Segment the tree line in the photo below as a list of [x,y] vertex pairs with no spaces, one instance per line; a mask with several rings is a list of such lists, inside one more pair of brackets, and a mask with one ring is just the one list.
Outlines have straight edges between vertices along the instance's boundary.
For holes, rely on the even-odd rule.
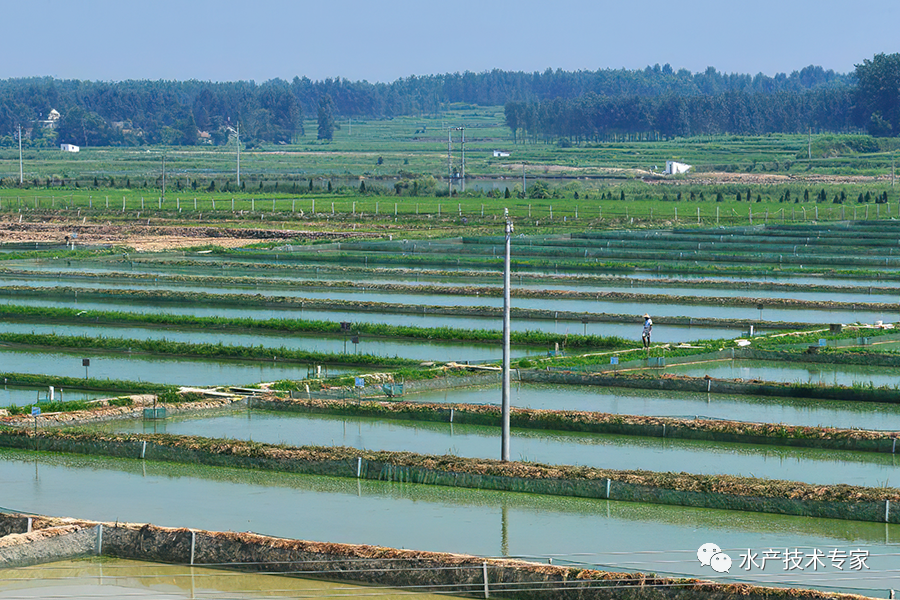
[[[0,142],[11,144],[20,125],[29,132],[32,145],[67,143],[89,146],[159,144],[180,145],[225,144],[240,126],[242,142],[290,143],[303,134],[303,115],[320,115],[319,137],[327,140],[334,116],[379,118],[406,115],[437,114],[453,102],[485,106],[507,105],[507,121],[513,131],[530,136],[597,139],[622,133],[673,136],[723,132],[762,133],[773,131],[802,131],[810,127],[838,131],[862,127],[879,136],[900,133],[900,55],[878,55],[845,75],[815,66],[775,76],[720,73],[712,67],[698,74],[657,65],[638,70],[610,69],[575,71],[514,72],[498,70],[408,77],[387,84],[337,78],[318,81],[297,77],[290,81],[276,79],[265,82],[141,81],[100,82],[31,78],[0,80]],[[54,108],[61,115],[53,128],[45,127]]]
[[811,130],[840,132],[858,129],[852,87],[769,94],[741,92],[729,92],[712,96],[678,96],[671,94],[654,97],[625,97],[611,98],[591,93],[572,99],[554,99],[536,103],[508,102],[505,106],[505,120],[516,141],[532,140],[605,141],[627,139],[652,139],[721,134],[763,135],[769,133],[796,133]]
[[808,81],[818,83],[810,87],[785,87],[769,92],[756,86],[720,88],[714,93],[680,94],[672,89],[657,95],[609,95],[590,92],[571,98],[551,98],[534,102],[510,101],[505,104],[505,119],[516,140],[520,137],[533,140],[600,141],[637,136],[650,139],[722,134],[761,135],[771,133],[796,133],[809,131],[852,132],[865,131],[874,136],[892,136],[900,134],[900,54],[880,54],[856,66],[851,78],[818,77]]

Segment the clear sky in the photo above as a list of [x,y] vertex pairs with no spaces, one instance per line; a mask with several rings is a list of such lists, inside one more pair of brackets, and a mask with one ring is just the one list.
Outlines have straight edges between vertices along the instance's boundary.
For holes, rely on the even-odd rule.
[[641,68],[658,63],[697,72],[711,65],[721,71],[773,75],[813,64],[844,73],[873,54],[900,52],[900,0],[680,0],[442,0],[151,0],[0,0],[2,19],[0,78],[40,76],[93,80],[155,79],[228,81],[336,77],[353,80],[390,81],[406,76],[494,69],[532,71],[555,69]]

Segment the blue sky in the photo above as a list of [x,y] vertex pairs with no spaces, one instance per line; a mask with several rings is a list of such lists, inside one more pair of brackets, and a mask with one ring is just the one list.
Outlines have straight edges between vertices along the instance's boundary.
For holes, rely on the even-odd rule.
[[761,73],[791,72],[813,63],[842,73],[852,71],[855,64],[878,53],[900,52],[896,28],[900,20],[900,3],[896,0],[777,0],[728,1],[594,0],[447,0],[442,2],[403,0],[157,0],[149,1],[115,0],[1,0],[3,18],[1,78],[37,76],[98,80],[150,79],[253,80],[341,77],[353,80],[391,81],[404,76],[494,69],[536,71],[555,69],[641,68],[658,63],[697,72],[711,65],[724,72]]

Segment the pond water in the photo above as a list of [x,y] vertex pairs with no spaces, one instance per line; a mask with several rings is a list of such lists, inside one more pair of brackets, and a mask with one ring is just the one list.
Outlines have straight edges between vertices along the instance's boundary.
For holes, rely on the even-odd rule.
[[[30,297],[27,301],[6,298],[6,304],[22,304],[39,307],[73,308],[81,310],[114,311],[131,312],[145,314],[162,314],[208,316],[217,316],[229,318],[278,319],[303,319],[336,322],[340,321],[378,323],[400,326],[437,327],[501,330],[503,321],[498,317],[471,317],[425,314],[399,314],[357,311],[261,308],[247,307],[223,307],[198,303],[156,303],[136,300],[131,302],[114,300],[88,301],[50,300]],[[634,324],[595,322],[584,325],[580,321],[511,319],[511,331],[541,331],[561,334],[574,333],[631,338],[639,343],[642,320],[636,316]],[[721,328],[690,326],[665,326],[657,325],[654,329],[654,341],[662,343],[677,343],[701,339],[735,338],[744,334],[743,327]]]
[[896,368],[864,365],[844,365],[821,363],[801,363],[749,360],[723,360],[718,361],[680,365],[667,365],[664,370],[668,373],[701,377],[708,375],[713,378],[793,382],[832,385],[872,385],[876,387],[888,386],[893,387],[900,383]]
[[[130,355],[126,353],[102,354],[91,352],[61,352],[0,349],[0,362],[5,372],[37,374],[76,378],[85,376],[85,369],[82,365],[82,358],[90,358],[88,374],[92,378],[138,381],[187,386],[217,386],[228,385],[239,386],[285,379],[304,379],[307,375],[307,365],[294,363],[239,361],[208,361],[196,359],[156,358],[145,355]],[[346,369],[329,367],[328,374],[333,375],[343,373]]]
[[232,599],[246,600],[276,598],[325,598],[339,596],[368,596],[373,595],[390,600],[409,598],[432,600],[454,596],[430,594],[419,591],[369,587],[345,582],[336,582],[260,573],[252,573],[194,566],[145,562],[100,556],[76,560],[67,560],[14,569],[0,569],[0,599],[19,600],[26,598],[64,598],[68,600],[93,600],[99,598],[131,598],[159,600]]
[[[25,387],[4,385],[0,390],[0,407],[5,407],[13,405],[24,406],[40,401],[48,401],[49,387]],[[105,392],[86,390],[81,390],[73,388],[54,388],[54,401],[63,401],[90,400],[112,397],[116,395],[109,392]]]
[[[900,481],[900,457],[886,454],[753,445],[700,441],[518,429],[511,431],[510,455],[512,459],[546,464],[581,465],[601,468],[725,474],[826,484],[841,483],[875,486]],[[163,424],[147,421],[119,421],[93,426],[96,430],[129,433],[157,432],[170,434],[250,440],[276,444],[350,447],[373,450],[408,451],[424,454],[485,458],[496,458],[500,449],[500,429],[496,427],[324,415],[245,410],[216,415],[170,418]]]
[[[554,410],[589,411],[618,414],[681,418],[697,418],[787,424],[792,425],[900,431],[900,404],[852,402],[681,392],[588,386],[559,386],[543,384],[519,384],[512,382],[510,402],[513,407]],[[501,391],[499,386],[407,394],[403,400],[417,402],[501,405]]]
[[[765,307],[761,312],[753,306],[720,306],[692,304],[688,298],[670,302],[628,300],[612,301],[601,299],[600,292],[617,290],[613,288],[598,288],[597,299],[537,298],[519,298],[513,293],[512,305],[519,308],[596,313],[627,314],[642,314],[648,312],[655,316],[680,316],[745,320],[794,321],[808,323],[900,321],[900,306],[893,310],[868,309],[865,302],[890,300],[891,296],[864,296],[831,292],[813,292],[799,293],[744,289],[729,290],[717,289],[704,291],[698,288],[634,288],[622,287],[617,291],[696,297],[806,298],[823,301],[828,300],[858,302],[858,309],[792,308]],[[272,289],[265,286],[254,287],[224,286],[213,288],[196,284],[137,282],[125,283],[101,280],[93,281],[64,282],[66,286],[83,289],[175,290],[189,292],[288,297],[293,299],[342,300],[386,303],[419,306],[503,307],[503,296],[429,294],[410,292],[391,292],[361,288],[353,290],[339,289]],[[3,283],[10,286],[53,287],[61,284],[54,280],[8,279]]]
[[[95,326],[88,323],[78,323],[71,325],[0,322],[0,332],[19,333],[54,334],[65,336],[84,336],[146,340],[163,340],[199,344],[218,344],[251,347],[262,346],[276,350],[283,348],[328,353],[364,353],[378,356],[417,359],[425,357],[433,361],[486,362],[502,360],[502,346],[498,344],[461,344],[408,340],[386,340],[363,335],[358,345],[354,345],[350,339],[312,334],[280,335],[263,332],[243,333],[224,332],[207,329],[199,331],[181,331],[170,328],[158,328]],[[510,351],[511,357],[516,358],[543,353],[543,349],[512,346]]]
[[[3,509],[107,521],[113,520],[223,531],[251,531],[280,537],[496,556],[524,557],[545,562],[551,556],[556,564],[596,565],[613,570],[636,570],[731,582],[742,581],[849,591],[886,598],[889,588],[896,587],[895,558],[900,540],[900,526],[880,524],[668,506],[323,477],[121,459],[0,450],[0,481]],[[827,569],[786,572],[776,563],[749,572],[734,567],[729,574],[719,575],[697,562],[697,548],[713,540],[739,564],[739,554],[750,548],[761,555],[768,548],[790,548],[850,551],[860,549],[869,551],[868,570],[838,570],[829,563]]]
[[[422,276],[410,274],[350,273],[326,273],[301,277],[249,270],[243,273],[194,267],[181,269],[192,276],[243,276],[268,279],[266,283],[245,284],[235,283],[208,285],[198,282],[185,282],[116,278],[121,271],[83,268],[84,272],[99,273],[108,276],[101,279],[67,277],[61,272],[46,277],[38,272],[33,276],[9,275],[0,272],[0,284],[7,286],[50,287],[62,286],[89,289],[144,289],[241,294],[259,294],[265,296],[314,297],[315,291],[284,285],[285,280],[315,285],[315,281],[343,282],[362,279],[367,282],[393,283],[411,286],[424,285],[443,287],[466,286],[477,288],[501,288],[502,275],[491,281],[481,278],[457,278],[442,276]],[[558,281],[522,282],[521,276],[512,280],[513,293],[517,290],[590,290],[595,291],[705,297],[743,297],[786,298],[814,301],[865,302],[889,302],[896,297],[890,294],[871,294],[870,287],[835,284],[847,288],[841,291],[773,290],[756,289],[751,281],[733,281],[730,287],[655,285],[653,281],[633,278],[626,282],[619,279],[606,281],[601,278],[586,280],[576,278]],[[171,275],[172,271],[151,268],[129,270],[133,273]],[[327,290],[324,294],[334,293],[338,290]],[[716,278],[721,284],[727,280]]]

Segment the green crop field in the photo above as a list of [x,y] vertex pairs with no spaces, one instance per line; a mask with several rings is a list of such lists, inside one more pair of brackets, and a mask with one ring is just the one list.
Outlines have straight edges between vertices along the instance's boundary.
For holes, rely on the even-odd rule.
[[[0,149],[0,211],[27,221],[47,219],[48,215],[87,222],[149,220],[293,229],[358,227],[362,231],[409,228],[417,235],[456,235],[478,227],[490,231],[506,207],[522,232],[567,231],[613,227],[743,225],[783,222],[891,219],[900,216],[900,189],[895,189],[892,175],[896,141],[857,136],[815,135],[722,136],[593,144],[563,143],[557,140],[514,140],[500,107],[482,108],[460,107],[442,114],[377,120],[341,121],[332,142],[315,139],[316,122],[305,122],[306,135],[290,145],[268,145],[240,151],[240,186],[237,180],[238,151],[234,140],[229,146],[85,148],[74,154],[52,149],[27,149],[23,156],[24,185],[18,183],[19,157],[17,148]],[[656,175],[672,159],[694,165],[692,174],[672,177]],[[465,180],[457,176],[462,169],[462,132],[456,127],[465,127]],[[495,149],[511,153],[509,157],[494,157]]]
[[[290,145],[266,145],[241,152],[241,170],[244,186],[313,178],[399,177],[402,173],[446,179],[451,167],[448,163],[448,132],[452,141],[452,170],[460,170],[462,132],[450,128],[465,127],[465,170],[468,177],[506,176],[519,181],[524,161],[528,177],[593,177],[617,181],[663,170],[667,159],[693,164],[698,172],[720,171],[740,173],[889,175],[896,141],[854,136],[816,135],[719,136],[653,141],[623,141],[616,143],[569,144],[547,139],[515,143],[505,121],[502,107],[455,109],[439,115],[339,122],[332,141],[317,141],[315,120],[305,121],[306,134]],[[78,153],[67,153],[54,149],[27,149],[23,155],[25,182],[54,178],[90,186],[95,178],[105,187],[113,177],[116,187],[123,187],[127,178],[132,185],[156,185],[162,176],[165,153],[167,179],[172,188],[198,179],[206,184],[213,178],[236,180],[237,154],[234,140],[228,146],[84,148]],[[17,182],[19,171],[18,151],[14,148],[0,149],[0,174],[6,183]],[[509,151],[510,157],[494,158],[493,150]]]

